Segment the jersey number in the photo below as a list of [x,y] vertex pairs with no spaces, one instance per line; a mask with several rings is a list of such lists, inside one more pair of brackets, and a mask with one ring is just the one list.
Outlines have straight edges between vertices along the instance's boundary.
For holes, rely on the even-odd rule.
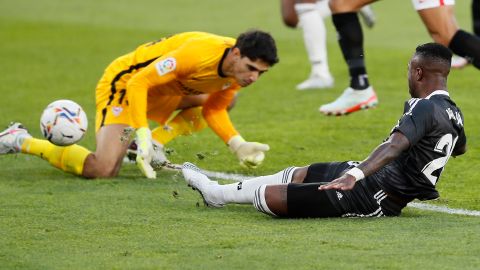
[[444,165],[445,166],[453,151],[455,145],[458,139],[457,136],[454,140],[452,134],[445,134],[437,143],[434,149],[435,152],[444,153],[444,148],[447,154],[443,157],[438,158],[426,164],[422,171],[434,186],[439,178],[431,174],[436,170],[441,169],[440,174],[443,170]]

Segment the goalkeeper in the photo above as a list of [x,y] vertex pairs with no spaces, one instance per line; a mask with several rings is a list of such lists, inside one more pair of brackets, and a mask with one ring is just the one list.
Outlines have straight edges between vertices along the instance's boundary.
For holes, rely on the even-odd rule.
[[[208,125],[228,146],[244,166],[255,167],[263,161],[265,152],[269,150],[269,145],[245,141],[233,125],[229,117],[227,109],[240,89],[253,83],[272,66],[278,62],[276,46],[270,34],[255,29],[241,34],[235,39],[202,32],[188,32],[178,34],[139,46],[136,50],[114,60],[106,69],[96,88],[96,137],[97,149],[93,153],[78,145],[63,147],[55,146],[47,141],[32,138],[21,124],[17,123],[0,134],[0,153],[22,152],[39,156],[62,170],[89,178],[98,178],[115,177],[118,173],[129,145],[128,140],[121,140],[126,129],[134,128],[136,136],[137,150],[136,161],[139,168],[147,178],[156,178],[156,173],[151,165],[152,160],[158,164],[168,162],[163,153],[163,144],[177,136],[197,131]],[[151,131],[148,124],[148,119],[159,123],[160,127]],[[175,111],[180,111],[171,121],[167,123]]]

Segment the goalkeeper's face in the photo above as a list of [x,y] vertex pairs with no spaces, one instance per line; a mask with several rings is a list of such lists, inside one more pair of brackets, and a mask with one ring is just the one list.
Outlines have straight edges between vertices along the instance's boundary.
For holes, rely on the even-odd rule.
[[245,87],[249,85],[258,80],[261,75],[269,69],[270,65],[262,60],[260,59],[253,61],[247,57],[239,55],[235,60],[233,68],[233,75],[235,79],[240,86]]

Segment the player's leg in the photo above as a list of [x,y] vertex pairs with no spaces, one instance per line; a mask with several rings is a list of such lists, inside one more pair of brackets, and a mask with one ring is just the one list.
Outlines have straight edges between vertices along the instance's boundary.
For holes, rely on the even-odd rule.
[[[164,152],[164,146],[169,142],[175,138],[182,135],[188,135],[201,130],[208,126],[203,116],[202,107],[208,98],[209,94],[188,96],[183,97],[179,96],[159,96],[151,95],[149,98],[149,109],[147,117],[160,125],[152,130],[152,138],[154,153],[151,164],[154,169],[162,169],[165,165],[170,163]],[[133,141],[127,151],[127,160],[134,161],[136,157],[136,145]],[[236,95],[227,108],[228,111],[235,106],[236,100]]]
[[206,175],[202,174],[201,170],[191,163],[184,163],[182,170],[186,183],[199,191],[203,197],[207,205],[218,207],[231,203],[247,204],[252,203],[255,195],[255,191],[261,186],[267,184],[309,183],[328,182],[334,179],[344,171],[354,165],[349,162],[319,163],[304,167],[289,167],[275,174],[257,177],[232,184],[220,185],[218,182],[210,180]]
[[326,38],[326,30],[323,18],[330,15],[330,10],[328,6],[328,0],[317,1],[313,0],[304,1],[298,1],[295,5],[295,10],[299,19],[299,25],[303,32],[304,43],[311,66],[311,71],[308,79],[296,86],[298,90],[305,90],[319,88],[332,88],[334,81],[329,69],[328,62]]
[[281,12],[283,21],[285,25],[292,28],[296,28],[296,27],[298,23],[298,18],[294,7],[296,0],[281,0]]
[[400,215],[401,211],[411,199],[402,199],[398,197],[394,197],[383,190],[375,179],[373,178],[366,178],[357,183],[352,190],[345,191],[339,190],[317,190],[321,183],[302,183],[298,184],[294,183],[281,185],[263,185],[255,191],[254,206],[261,212],[274,216],[294,218],[303,218],[310,217],[314,218],[323,217],[371,217],[394,216]]
[[339,196],[335,191],[322,192],[317,189],[322,183],[329,182],[344,174],[344,172],[357,165],[359,163],[351,161],[347,162],[316,163],[309,166],[297,169],[294,173],[291,183],[287,185],[274,185],[262,186],[255,191],[254,206],[260,211],[272,215],[284,217],[334,217],[342,214],[334,204],[337,203]]
[[416,8],[421,18],[434,41],[449,47],[455,54],[466,58],[476,67],[480,69],[480,38],[475,36],[460,29],[458,27],[453,11],[453,5],[444,5],[422,9],[417,4]]
[[[202,107],[208,98],[208,93],[203,95],[191,96],[186,96],[182,98],[176,109],[178,113],[173,119],[169,120],[166,124],[162,125],[152,130],[152,138],[165,146],[166,144],[178,136],[183,135],[188,135],[201,130],[208,126],[202,114]],[[230,110],[235,106],[236,100],[236,95],[230,104],[226,110]]]
[[129,126],[125,124],[112,124],[101,127],[96,134],[96,143],[97,147],[95,152],[91,154],[86,158],[82,174],[85,178],[103,178],[114,177],[118,175],[124,157],[129,144],[129,140],[125,138],[125,131]]
[[342,95],[333,102],[320,107],[321,112],[327,114],[340,115],[375,106],[378,102],[375,92],[369,83],[364,59],[363,38],[362,29],[357,14],[357,10],[363,6],[373,2],[370,0],[330,0],[330,6],[333,14],[332,19],[338,34],[341,50],[349,69],[350,79],[350,86],[346,89]]
[[220,207],[226,204],[232,203],[245,204],[252,204],[255,190],[265,184],[277,184],[288,183],[295,181],[294,172],[302,169],[291,167],[285,169],[273,175],[261,176],[230,184],[220,185],[218,182],[210,180],[207,176],[203,174],[199,168],[190,163],[185,163],[182,167],[182,172],[188,185],[200,192],[206,204],[213,207]]
[[342,216],[343,212],[330,197],[336,195],[334,190],[322,191],[318,191],[319,183],[307,183],[305,184],[294,184],[272,185],[263,185],[256,190],[253,205],[259,211],[274,216],[295,218],[318,217],[338,217]]
[[[176,109],[178,113],[175,117],[167,122],[167,123],[156,128],[152,132],[152,137],[157,141],[164,145],[178,136],[183,135],[188,135],[201,130],[208,126],[203,116],[202,107],[208,98],[208,93],[203,95],[191,96],[186,96],[182,98]],[[236,95],[227,108],[228,112],[235,106],[237,97]]]
[[[154,153],[151,164],[154,169],[163,169],[164,165],[170,163],[164,152],[164,146],[177,137],[183,135],[191,135],[192,133],[200,131],[207,127],[208,125],[203,116],[202,107],[209,95],[205,94],[203,95],[180,97],[165,97],[158,100],[154,106],[156,109],[149,112],[149,118],[159,123],[158,127],[152,130],[152,134]],[[135,160],[136,154],[135,149],[129,149],[128,159]],[[228,111],[233,108],[236,102],[236,95],[227,108]],[[171,118],[175,110],[177,114]]]
[[42,139],[33,138],[23,126],[19,123],[15,123],[6,130],[0,133],[0,154],[17,153],[21,152],[27,154],[37,156],[47,161],[52,165],[66,172],[78,175],[82,175],[85,161],[90,154],[90,151],[83,147],[78,145],[64,146],[58,146],[53,144],[46,140]]
[[364,22],[367,27],[371,28],[375,25],[376,21],[376,17],[374,12],[370,5],[364,5],[359,11],[359,13]]
[[472,12],[473,30],[475,35],[479,37],[480,37],[480,0],[472,0]]

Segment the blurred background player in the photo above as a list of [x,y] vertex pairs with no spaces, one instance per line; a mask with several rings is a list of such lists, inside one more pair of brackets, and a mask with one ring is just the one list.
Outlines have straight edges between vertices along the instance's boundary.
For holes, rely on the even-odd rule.
[[[281,0],[281,7],[283,22],[288,26],[294,28],[300,26],[303,32],[304,43],[311,66],[311,71],[308,79],[296,86],[297,90],[304,90],[320,88],[330,88],[334,86],[334,79],[330,72],[328,64],[326,37],[326,28],[323,20],[332,14],[328,5],[328,0]],[[360,13],[365,23],[369,27],[373,27],[375,20],[375,16],[369,5],[360,9]]]
[[472,11],[473,29],[475,35],[480,37],[480,0],[472,0]]
[[[261,163],[269,145],[245,141],[234,127],[226,110],[239,90],[257,81],[259,77],[278,61],[275,42],[269,34],[258,30],[253,30],[241,34],[235,39],[202,32],[188,32],[178,34],[139,46],[135,51],[117,58],[106,69],[96,88],[96,140],[97,150],[93,153],[78,145],[63,147],[53,145],[49,141],[32,138],[21,124],[15,123],[0,134],[0,154],[23,152],[41,157],[56,167],[68,172],[88,178],[113,177],[118,174],[129,144],[129,139],[123,140],[126,129],[134,128],[138,147],[136,161],[139,168],[146,177],[155,178],[156,174],[150,163],[154,155],[151,132],[147,120],[152,120],[163,126],[175,110],[181,110],[171,123],[173,129],[181,129],[204,118],[206,122],[229,147],[244,166],[255,166]],[[156,159],[165,159],[162,152],[157,150]],[[202,109],[191,106],[202,104]],[[209,97],[203,100],[206,93]],[[162,146],[158,143],[160,150]]]
[[[332,18],[338,34],[340,47],[349,69],[350,79],[350,84],[339,98],[332,102],[321,106],[319,110],[323,113],[329,115],[342,115],[373,107],[378,104],[378,99],[374,90],[369,82],[364,59],[363,38],[362,29],[358,19],[356,11],[368,4],[374,2],[374,0],[330,0],[330,7],[333,13]],[[414,6],[434,41],[448,47],[455,53],[460,56],[469,58],[475,67],[480,68],[480,38],[459,29],[453,11],[454,0],[412,0]]]
[[[480,0],[472,0],[471,6],[471,10],[473,29],[473,33],[478,37],[480,37]],[[452,68],[457,68],[459,69],[464,67],[469,64],[469,60],[463,57],[462,57],[455,55],[452,59]]]
[[205,176],[192,163],[184,163],[182,171],[188,184],[199,191],[208,206],[219,207],[229,203],[253,204],[258,211],[275,216],[295,218],[318,217],[367,217],[398,216],[407,203],[415,199],[431,200],[439,197],[436,185],[450,156],[457,156],[466,153],[466,140],[462,113],[447,93],[447,78],[450,71],[452,53],[448,48],[437,43],[430,43],[418,46],[408,65],[408,78],[409,92],[412,98],[405,103],[404,114],[393,128],[388,138],[373,150],[371,154],[362,162],[342,162],[318,163],[303,167],[290,167],[276,174],[258,177],[233,184],[221,185]]

